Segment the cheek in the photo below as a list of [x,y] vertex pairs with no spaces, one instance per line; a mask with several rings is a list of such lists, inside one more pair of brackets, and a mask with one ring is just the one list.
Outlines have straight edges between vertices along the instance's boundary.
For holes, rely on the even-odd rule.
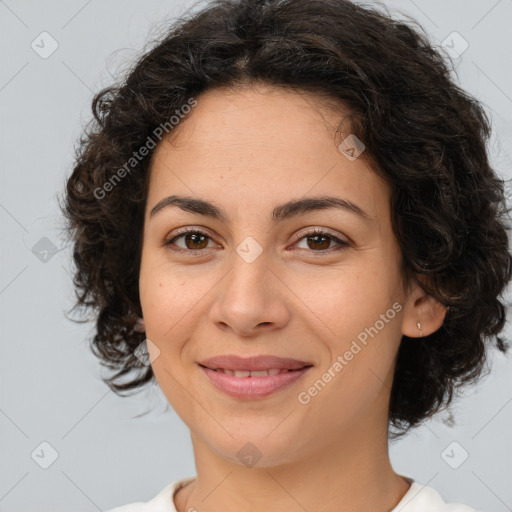
[[[191,365],[192,357],[188,352],[191,346],[189,342],[193,338],[205,314],[205,296],[215,283],[214,277],[198,270],[185,272],[168,263],[156,260],[152,262],[148,259],[141,264],[139,284],[140,300],[146,328],[146,336],[158,347],[159,353],[152,365],[157,381],[169,399],[180,401],[183,390],[171,376],[176,377],[183,372],[183,365]],[[180,382],[184,379],[182,374]]]
[[[322,370],[331,373],[324,378],[333,384],[328,384],[331,391],[348,405],[353,400],[360,400],[364,394],[368,400],[377,393],[388,379],[401,336],[400,312],[403,306],[397,301],[396,284],[396,273],[389,265],[379,264],[378,260],[362,265],[347,266],[333,274],[326,281],[307,280],[311,283],[308,292],[308,305],[314,314],[322,322],[314,321],[318,328],[316,334],[329,353],[330,359]],[[327,393],[323,397],[328,400]]]
[[149,258],[142,260],[139,284],[139,292],[142,310],[144,318],[147,338],[158,348],[157,357],[153,357],[151,365],[156,379],[165,396],[177,411],[187,410],[187,394],[183,392],[184,384],[184,377],[179,372],[183,347],[193,331],[194,327],[194,310],[193,305],[198,301],[190,294],[194,287],[187,286],[187,281],[168,268],[157,261],[151,262]]
[[150,333],[157,338],[161,337],[189,312],[193,313],[194,304],[198,302],[199,297],[204,294],[199,287],[191,285],[190,277],[186,278],[166,263],[162,263],[155,259],[148,258],[142,259],[139,283],[139,294],[148,337]]
[[345,266],[324,274],[317,279],[311,275],[300,278],[301,284],[297,282],[297,289],[303,292],[296,292],[310,311],[308,316],[317,317],[316,323],[324,334],[327,339],[339,340],[336,344],[343,348],[346,341],[373,324],[391,307],[393,302],[392,285],[385,275],[391,277],[393,273],[390,269],[379,270],[375,263],[371,264]]

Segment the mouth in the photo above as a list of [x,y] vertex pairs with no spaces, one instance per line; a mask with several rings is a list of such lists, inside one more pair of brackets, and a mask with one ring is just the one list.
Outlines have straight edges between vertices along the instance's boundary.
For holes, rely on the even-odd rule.
[[272,368],[260,370],[242,370],[238,369],[218,368],[214,368],[199,364],[201,367],[220,373],[240,378],[244,378],[251,377],[258,378],[262,377],[273,376],[283,373],[295,372],[300,371],[304,369],[312,367],[314,365],[305,365],[299,368],[292,369],[286,368]]
[[282,357],[271,355],[263,355],[247,357],[243,357],[233,354],[227,354],[213,357],[197,362],[202,367],[218,372],[223,372],[229,375],[244,377],[252,376],[255,377],[271,376],[290,371],[300,370],[314,365],[310,361],[300,360],[287,357]]
[[228,355],[209,359],[198,364],[198,367],[210,383],[219,391],[233,398],[240,400],[258,400],[288,389],[305,377],[314,365],[310,363],[288,358],[280,358],[273,356],[262,356],[250,358],[241,358],[237,356]]

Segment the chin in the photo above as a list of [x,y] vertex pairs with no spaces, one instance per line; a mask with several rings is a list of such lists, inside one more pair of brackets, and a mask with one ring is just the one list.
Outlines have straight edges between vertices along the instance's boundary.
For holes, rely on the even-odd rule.
[[223,435],[221,439],[213,439],[209,437],[207,443],[211,450],[224,459],[248,468],[266,468],[279,466],[295,462],[302,446],[297,444],[297,439],[304,435],[297,432],[293,433],[288,429],[283,428],[283,423],[280,427],[278,422],[269,427],[257,429],[253,427],[251,432],[241,427],[236,431],[228,424],[222,424],[233,436]]

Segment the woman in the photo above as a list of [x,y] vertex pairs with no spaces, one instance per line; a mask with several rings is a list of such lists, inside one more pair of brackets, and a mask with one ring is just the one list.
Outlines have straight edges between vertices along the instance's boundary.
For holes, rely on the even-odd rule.
[[393,470],[388,456],[388,440],[398,438],[448,405],[456,387],[476,381],[492,345],[504,352],[508,347],[499,336],[506,320],[501,295],[511,277],[503,183],[490,166],[484,145],[491,129],[481,105],[451,82],[448,66],[423,35],[404,22],[344,0],[219,0],[175,24],[161,41],[139,60],[123,84],[100,91],[92,101],[95,121],[81,141],[63,206],[75,244],[77,304],[99,311],[92,348],[103,363],[118,371],[106,382],[117,393],[142,387],[155,378],[170,404],[191,430],[197,474],[168,484],[152,501],[122,506],[111,511],[314,511],[475,511],[464,504],[447,504],[437,491]]

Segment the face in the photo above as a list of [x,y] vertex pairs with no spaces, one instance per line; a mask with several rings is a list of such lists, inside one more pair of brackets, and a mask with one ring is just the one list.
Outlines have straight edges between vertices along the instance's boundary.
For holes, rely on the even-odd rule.
[[[214,90],[197,97],[197,104],[184,122],[173,129],[173,140],[165,140],[156,148],[152,160],[144,227],[140,282],[140,298],[152,365],[158,383],[174,410],[190,428],[193,437],[222,459],[242,464],[239,451],[250,441],[262,456],[258,466],[271,466],[330,450],[368,435],[376,428],[387,429],[388,402],[396,355],[402,335],[405,296],[400,271],[400,252],[390,224],[390,190],[362,158],[348,158],[336,145],[333,134],[343,114],[317,104],[314,97],[262,86],[231,91]],[[292,358],[312,365],[292,382],[265,396],[236,397],[214,386],[199,363],[211,357],[229,354],[245,357],[265,355]],[[356,207],[335,206],[300,210],[278,208],[285,203],[332,196]],[[211,215],[212,211],[171,204],[152,209],[168,196],[182,196],[212,203],[224,216]]]

